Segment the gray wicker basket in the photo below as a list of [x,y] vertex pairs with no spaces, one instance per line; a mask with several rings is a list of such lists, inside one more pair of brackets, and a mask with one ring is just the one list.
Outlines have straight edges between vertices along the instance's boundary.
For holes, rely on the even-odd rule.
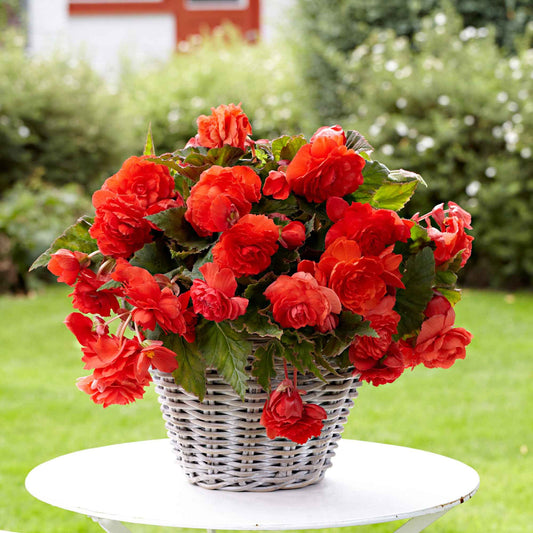
[[179,462],[190,482],[205,488],[235,491],[268,491],[303,487],[320,481],[329,467],[360,383],[349,371],[340,375],[326,374],[327,384],[321,381],[311,374],[298,375],[298,388],[307,391],[303,401],[320,405],[326,410],[328,416],[320,437],[310,439],[305,445],[298,445],[284,438],[269,439],[260,421],[261,414],[267,395],[254,379],[249,379],[245,403],[223,380],[214,369],[207,370],[207,394],[202,402],[176,385],[172,375],[153,370],[153,375],[168,435]]

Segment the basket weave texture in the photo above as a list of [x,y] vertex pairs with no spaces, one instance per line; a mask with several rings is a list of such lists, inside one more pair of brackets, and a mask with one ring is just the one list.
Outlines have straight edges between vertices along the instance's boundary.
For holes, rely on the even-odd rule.
[[268,491],[303,487],[320,481],[329,467],[355,397],[361,382],[348,371],[338,375],[330,373],[325,375],[327,382],[321,381],[312,374],[298,375],[298,389],[305,390],[304,401],[322,406],[328,414],[320,437],[310,439],[305,445],[299,445],[283,438],[269,439],[264,428],[260,423],[261,414],[267,395],[253,378],[249,380],[245,402],[223,380],[213,368],[207,371],[207,392],[202,402],[176,384],[172,375],[153,370],[153,375],[167,432],[175,453],[189,481],[194,484],[205,488],[235,491]]

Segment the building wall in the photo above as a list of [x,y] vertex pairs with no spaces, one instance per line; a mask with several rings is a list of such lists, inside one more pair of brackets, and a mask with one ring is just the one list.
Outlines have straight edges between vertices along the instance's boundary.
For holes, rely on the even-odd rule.
[[177,42],[186,39],[189,35],[229,20],[241,27],[245,36],[252,38],[272,39],[290,1],[286,0],[240,0],[233,5],[224,4],[224,10],[213,10],[214,2],[196,2],[188,0],[117,0],[106,2],[99,0],[27,0],[28,10],[28,30],[29,52],[34,55],[47,54],[56,49],[87,58],[97,70],[107,76],[114,77],[120,69],[121,61],[126,60],[131,65],[140,67],[147,63],[167,60],[175,50]]

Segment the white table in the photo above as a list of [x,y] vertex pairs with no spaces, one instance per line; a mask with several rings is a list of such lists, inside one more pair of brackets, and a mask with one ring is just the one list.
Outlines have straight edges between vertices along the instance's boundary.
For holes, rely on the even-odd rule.
[[237,493],[199,488],[188,483],[174,457],[168,439],[114,445],[85,450],[59,457],[35,467],[26,478],[26,488],[36,498],[52,505],[92,517],[107,533],[126,533],[130,531],[120,522],[127,522],[172,527],[232,530],[266,530],[311,529],[362,525],[408,519],[397,531],[404,533],[419,532],[452,508],[472,497],[479,485],[479,477],[476,471],[461,462],[440,455],[404,447],[342,439],[331,467],[321,482],[304,488],[263,493],[243,492]]

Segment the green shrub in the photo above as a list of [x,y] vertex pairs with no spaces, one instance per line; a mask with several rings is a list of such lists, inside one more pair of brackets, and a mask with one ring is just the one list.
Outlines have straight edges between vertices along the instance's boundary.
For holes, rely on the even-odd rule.
[[360,130],[380,149],[379,159],[395,168],[405,167],[418,171],[429,184],[428,189],[421,191],[411,203],[412,208],[425,213],[445,197],[457,202],[473,212],[476,240],[468,277],[468,282],[498,285],[530,285],[533,278],[533,161],[531,148],[533,144],[533,103],[531,96],[533,69],[533,50],[527,48],[527,35],[515,56],[505,57],[495,42],[494,35],[486,30],[464,31],[459,17],[449,10],[424,19],[421,31],[414,35],[417,51],[411,48],[406,38],[398,37],[391,31],[374,32],[361,46],[354,49],[347,63],[338,64],[347,88],[342,95],[342,105],[352,113],[338,119],[341,124]]
[[32,176],[39,175],[45,182],[57,184],[79,183],[88,191],[110,174],[132,148],[131,129],[123,126],[124,122],[119,96],[111,94],[99,77],[85,64],[62,58],[40,59],[27,57],[24,52],[24,43],[20,35],[4,32],[0,41],[0,195],[15,184],[29,180]]
[[150,70],[124,76],[121,93],[128,100],[137,136],[144,135],[150,121],[158,153],[172,151],[179,145],[183,146],[197,131],[196,118],[201,114],[210,114],[210,108],[223,103],[240,103],[252,122],[254,139],[276,136],[281,133],[299,131],[304,128],[308,110],[306,106],[305,89],[295,74],[294,60],[287,50],[267,44],[248,44],[231,26],[216,31],[212,36],[196,37],[180,45],[180,50],[168,63]]
[[[28,270],[33,262],[65,228],[69,223],[73,223],[82,215],[91,213],[92,208],[90,200],[80,185],[70,184],[59,187],[45,184],[38,177],[26,182],[19,182],[4,195],[0,201],[0,291],[25,291],[30,288],[32,281],[36,281],[36,274],[28,275]],[[46,272],[42,271],[38,274],[46,276]]]
[[468,30],[495,25],[498,43],[510,51],[514,46],[514,40],[522,34],[533,15],[533,5],[527,0],[516,0],[509,2],[498,0],[452,0],[445,2],[441,0],[335,0],[325,3],[320,0],[296,0],[293,18],[296,36],[295,43],[299,50],[299,63],[304,81],[310,85],[314,108],[318,111],[320,122],[326,122],[332,118],[344,115],[348,112],[343,106],[343,95],[346,91],[353,90],[346,80],[339,65],[346,61],[353,49],[362,43],[375,29],[392,29],[398,36],[407,36],[410,40],[421,28],[421,19],[437,9],[452,5],[463,18],[463,26]]

